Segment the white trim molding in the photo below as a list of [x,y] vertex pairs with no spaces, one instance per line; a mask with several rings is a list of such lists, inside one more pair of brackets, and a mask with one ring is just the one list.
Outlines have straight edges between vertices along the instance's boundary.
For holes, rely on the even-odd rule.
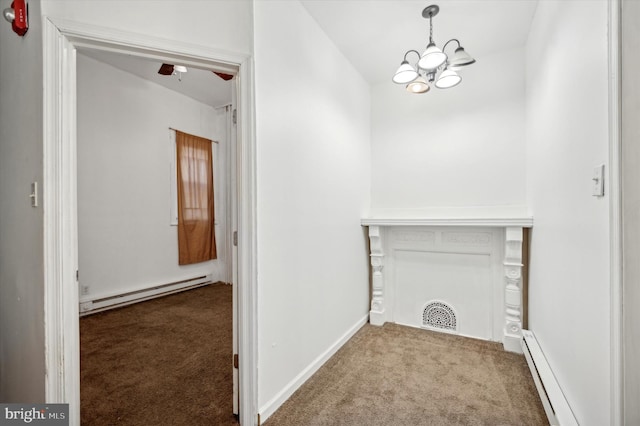
[[239,158],[237,175],[239,195],[238,294],[240,381],[240,422],[244,425],[255,425],[257,421],[257,320],[256,213],[254,79],[252,57],[247,53],[237,53],[65,20],[43,17],[44,38],[44,132],[43,136],[44,164],[44,260],[46,396],[47,402],[65,402],[70,404],[69,425],[80,425],[80,379],[78,323],[77,248],[76,154],[75,115],[76,100],[75,85],[75,53],[77,47],[111,51],[237,73],[238,83],[238,152]]
[[609,81],[608,94],[609,148],[609,177],[608,175],[610,252],[610,294],[611,324],[610,328],[611,336],[610,340],[611,408],[611,426],[618,426],[623,424],[624,414],[624,393],[623,328],[623,249],[622,198],[621,94],[621,0],[609,0],[608,5],[608,71]]
[[467,218],[463,217],[434,217],[412,218],[408,217],[402,218],[385,217],[367,218],[360,219],[363,226],[457,226],[504,227],[518,227],[529,228],[533,226],[533,218],[528,216],[516,217],[471,217]]
[[48,19],[43,18],[44,53],[43,62],[44,93],[43,104],[43,202],[44,236],[44,288],[45,342],[45,398],[48,403],[69,403],[70,424],[79,424],[80,404],[78,305],[78,291],[76,279],[77,261],[76,179],[75,96],[75,53],[68,41]]
[[257,320],[258,304],[257,263],[257,223],[256,158],[254,72],[253,57],[245,57],[240,61],[238,77],[238,127],[237,144],[238,212],[238,280],[235,284],[238,289],[239,348],[240,367],[239,371],[240,385],[240,425],[258,425],[258,326]]

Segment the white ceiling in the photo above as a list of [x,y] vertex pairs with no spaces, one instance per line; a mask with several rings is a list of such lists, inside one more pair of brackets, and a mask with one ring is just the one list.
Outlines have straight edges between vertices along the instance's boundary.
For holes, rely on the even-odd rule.
[[233,84],[233,80],[225,81],[211,71],[188,67],[188,72],[182,74],[181,82],[176,75],[168,76],[157,74],[162,62],[156,60],[111,52],[83,49],[79,53],[122,70],[163,86],[207,105],[214,107],[230,104]]
[[[300,0],[309,13],[366,80],[371,83],[389,81],[402,60],[405,52],[412,49],[422,52],[428,43],[429,29],[428,20],[422,17],[422,10],[432,3],[428,0]],[[440,7],[440,13],[433,19],[435,43],[440,47],[451,38],[458,39],[470,55],[480,62],[484,56],[500,51],[521,46],[525,44],[538,0],[439,0],[435,3]],[[164,76],[157,74],[160,62],[145,58],[93,50],[83,50],[81,53],[122,70],[154,82],[211,106],[221,106],[231,103],[232,82],[226,82],[208,70],[190,69],[179,82],[177,76]]]
[[[400,0],[301,0],[302,4],[325,32],[368,82],[373,83],[390,80],[407,50],[414,49],[422,53],[427,46],[429,35],[429,20],[422,17],[422,10],[433,2],[428,1]],[[526,41],[538,0],[437,0],[436,4],[441,8],[439,14],[433,18],[434,40],[440,48],[451,38],[458,39],[467,52],[479,62],[488,54],[524,45]],[[454,52],[449,46],[446,53]]]

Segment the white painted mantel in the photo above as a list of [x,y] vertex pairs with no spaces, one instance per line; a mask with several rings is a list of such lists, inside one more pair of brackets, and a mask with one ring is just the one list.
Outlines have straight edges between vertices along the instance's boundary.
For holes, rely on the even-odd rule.
[[[533,227],[533,218],[528,216],[507,217],[428,217],[412,218],[390,217],[364,218],[360,223],[369,228],[370,256],[372,271],[372,287],[370,317],[370,324],[381,326],[386,322],[395,322],[408,325],[419,326],[411,322],[416,313],[394,312],[403,309],[408,303],[400,303],[398,284],[404,276],[414,281],[413,286],[422,296],[416,295],[417,300],[429,291],[422,283],[414,284],[422,279],[417,275],[428,270],[431,265],[419,264],[424,255],[436,263],[440,258],[448,264],[440,272],[440,276],[451,271],[461,277],[472,277],[466,289],[458,290],[458,294],[468,292],[470,300],[461,304],[470,310],[477,310],[481,297],[491,313],[490,318],[486,312],[480,312],[480,321],[469,320],[471,313],[460,312],[460,318],[467,318],[467,330],[457,334],[503,342],[504,350],[521,353],[522,327],[522,255],[523,229]],[[473,265],[465,265],[467,259],[473,263],[477,259],[482,259],[477,279]],[[477,332],[476,322],[485,322],[484,332]],[[413,271],[400,273],[401,265],[407,265]],[[447,285],[434,285],[445,292]],[[461,272],[454,270],[456,261]],[[421,299],[414,302],[416,306],[422,303]]]

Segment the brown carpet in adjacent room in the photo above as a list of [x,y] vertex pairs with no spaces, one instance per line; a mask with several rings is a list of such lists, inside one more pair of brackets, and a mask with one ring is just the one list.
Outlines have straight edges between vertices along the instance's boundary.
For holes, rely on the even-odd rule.
[[523,355],[504,352],[500,344],[391,324],[378,327],[367,324],[265,422],[265,426],[278,426],[351,425],[355,426],[482,425],[492,426],[521,425],[547,425],[546,416]]
[[192,290],[81,318],[80,323],[81,347],[81,423],[88,426],[113,425],[238,425],[232,414],[232,287],[218,283]]

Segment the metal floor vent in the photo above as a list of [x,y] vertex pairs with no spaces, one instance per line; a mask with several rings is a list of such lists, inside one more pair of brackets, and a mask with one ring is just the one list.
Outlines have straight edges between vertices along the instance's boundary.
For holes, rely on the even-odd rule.
[[455,313],[451,306],[441,301],[432,301],[426,305],[423,311],[423,316],[422,324],[424,327],[453,332],[457,332],[457,318]]

